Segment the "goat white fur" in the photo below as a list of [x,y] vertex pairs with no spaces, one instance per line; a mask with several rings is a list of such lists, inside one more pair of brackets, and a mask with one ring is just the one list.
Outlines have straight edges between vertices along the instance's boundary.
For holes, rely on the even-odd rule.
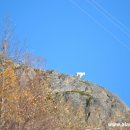
[[77,76],[81,78],[85,75],[85,72],[77,72],[76,75]]

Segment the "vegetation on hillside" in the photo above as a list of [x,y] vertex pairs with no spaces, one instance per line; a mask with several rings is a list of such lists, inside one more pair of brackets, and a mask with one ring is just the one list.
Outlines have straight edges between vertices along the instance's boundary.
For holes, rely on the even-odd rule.
[[[12,33],[10,30],[10,26],[6,23],[4,34],[1,39],[0,46],[0,79],[0,130],[67,130],[81,130],[85,129],[85,123],[82,119],[84,116],[84,111],[81,106],[74,112],[72,107],[71,102],[65,102],[63,98],[59,100],[55,100],[53,91],[50,88],[50,80],[45,71],[37,70],[39,69],[34,68],[32,63],[40,61],[41,60],[33,60],[37,58],[29,58],[29,53],[24,53],[26,54],[21,53],[20,49],[14,49],[15,45],[11,44],[17,42],[13,42]],[[21,60],[20,63],[17,61]],[[13,49],[13,51],[9,50]]]

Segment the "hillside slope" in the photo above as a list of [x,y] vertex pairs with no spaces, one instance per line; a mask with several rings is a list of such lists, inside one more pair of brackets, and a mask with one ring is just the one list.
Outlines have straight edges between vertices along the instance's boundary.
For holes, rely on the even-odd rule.
[[[6,130],[8,127],[11,130],[15,130],[19,128],[19,130],[32,130],[30,129],[37,130],[83,130],[87,129],[96,130],[94,129],[103,130],[129,130],[130,127],[109,127],[108,124],[111,123],[126,123],[124,122],[130,123],[130,111],[128,107],[116,96],[104,88],[91,83],[80,78],[76,76],[71,76],[51,70],[45,71],[40,70],[23,65],[15,64],[11,61],[6,61],[4,65],[1,63],[0,69],[1,77],[1,96],[4,102],[1,102],[1,117],[0,126],[1,130]],[[8,109],[7,105],[12,107],[9,108],[10,112],[6,113]],[[22,109],[22,114],[17,115],[13,114],[17,111],[17,113],[21,113]],[[25,106],[25,111],[23,111],[23,106]],[[15,79],[10,78],[12,77],[16,77]],[[17,81],[17,84],[13,83]],[[24,104],[25,101],[28,104]],[[20,104],[22,100],[22,105]],[[7,113],[9,115],[6,117]],[[9,93],[8,89],[5,88],[9,88]],[[3,90],[3,86],[4,84],[4,88]],[[9,96],[7,96],[7,92]]]

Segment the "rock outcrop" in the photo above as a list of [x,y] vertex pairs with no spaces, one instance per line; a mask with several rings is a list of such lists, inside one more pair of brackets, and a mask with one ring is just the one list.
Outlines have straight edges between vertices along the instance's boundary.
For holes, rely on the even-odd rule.
[[[114,95],[110,92],[104,88],[91,83],[80,78],[76,76],[71,76],[54,71],[47,71],[47,76],[51,79],[50,81],[50,85],[53,90],[53,92],[61,98],[61,96],[65,99],[66,103],[70,99],[75,110],[78,106],[82,106],[84,110],[85,117],[86,118],[82,120],[85,120],[88,128],[93,129],[105,129],[107,130],[116,129],[118,128],[120,130],[123,128],[121,127],[109,127],[108,124],[111,123],[121,123],[119,124],[126,123],[130,123],[130,113],[129,109],[118,97]],[[123,127],[129,129],[130,129],[130,127]]]
[[[15,72],[19,80],[19,84],[21,87],[24,86],[30,86],[31,81],[32,81],[37,78],[38,79],[37,84],[38,85],[46,78],[48,79],[49,85],[52,91],[54,100],[58,102],[63,99],[65,103],[71,102],[71,105],[73,109],[73,111],[78,111],[76,110],[81,109],[83,116],[80,120],[81,122],[85,122],[85,126],[86,130],[130,130],[130,126],[122,126],[127,124],[125,123],[130,123],[130,109],[116,96],[112,93],[107,90],[107,89],[84,80],[76,76],[72,76],[54,71],[53,70],[45,71],[40,70],[32,68],[23,65],[14,64],[14,66]],[[109,126],[110,123],[118,123],[115,125],[120,125],[117,127],[113,126]],[[1,64],[0,71],[3,71],[3,67]],[[74,118],[76,116],[72,113],[71,115],[73,120],[73,116]],[[37,73],[39,73],[40,71],[40,75],[38,77]],[[12,63],[6,63],[8,64],[6,65],[10,64]],[[70,130],[74,130],[72,129],[70,128]],[[80,129],[75,129],[78,130]]]

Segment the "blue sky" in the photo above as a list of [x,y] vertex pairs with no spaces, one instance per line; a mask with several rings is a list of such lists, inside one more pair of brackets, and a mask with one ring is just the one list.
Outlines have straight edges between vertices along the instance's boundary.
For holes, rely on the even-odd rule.
[[79,71],[86,72],[86,76],[83,78],[104,87],[111,91],[118,96],[129,106],[130,106],[130,52],[130,1],[128,0],[36,0],[20,0],[22,1],[14,0],[0,0],[0,26],[2,26],[4,17],[8,16],[13,24],[16,26],[16,33],[21,41],[26,39],[29,47],[28,49],[37,54],[42,56],[46,58],[45,69],[54,69],[67,74],[74,75]]

